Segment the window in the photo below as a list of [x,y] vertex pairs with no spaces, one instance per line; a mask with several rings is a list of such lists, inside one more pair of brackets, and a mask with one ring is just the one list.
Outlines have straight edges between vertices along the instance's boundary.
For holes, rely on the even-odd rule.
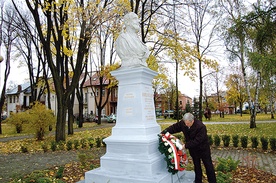
[[105,96],[105,89],[103,89],[102,92],[102,96]]
[[182,101],[179,101],[179,104],[182,105]]
[[97,88],[95,93],[96,97],[99,95],[99,89]]
[[87,98],[88,94],[89,93],[85,93],[84,98],[84,102],[87,103],[88,101],[88,96]]

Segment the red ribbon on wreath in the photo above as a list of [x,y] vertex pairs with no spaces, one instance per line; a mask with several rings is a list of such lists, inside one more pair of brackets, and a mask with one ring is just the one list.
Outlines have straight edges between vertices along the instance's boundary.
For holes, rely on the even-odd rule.
[[185,167],[183,166],[187,165],[188,161],[185,149],[184,149],[182,144],[180,143],[179,139],[178,139],[174,136],[167,132],[166,134],[162,134],[162,140],[163,142],[167,142],[171,148],[174,155],[174,158],[170,161],[175,165],[174,169],[177,170],[181,171],[185,170]]

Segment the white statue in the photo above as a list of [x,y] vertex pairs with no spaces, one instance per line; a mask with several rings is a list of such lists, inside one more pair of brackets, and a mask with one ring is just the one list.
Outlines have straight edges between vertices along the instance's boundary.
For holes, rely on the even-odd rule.
[[149,55],[149,51],[147,47],[140,39],[137,34],[140,28],[139,20],[137,15],[135,13],[131,12],[124,16],[124,28],[118,37],[115,44],[117,54],[118,54],[122,61],[122,67],[128,67],[147,66],[146,59],[147,59]]

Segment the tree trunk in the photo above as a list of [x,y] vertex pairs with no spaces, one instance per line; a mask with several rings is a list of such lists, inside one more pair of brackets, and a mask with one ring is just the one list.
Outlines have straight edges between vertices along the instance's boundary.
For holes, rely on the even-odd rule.
[[58,100],[58,108],[57,115],[56,132],[56,142],[63,141],[65,141],[66,140],[65,135],[66,116],[67,107],[66,106],[65,107],[66,103],[67,102],[63,103],[63,100],[59,99],[59,96],[57,96]]
[[240,115],[242,118],[242,105],[243,105],[241,101],[240,103]]
[[83,127],[84,118],[83,115],[83,105],[84,107],[83,103],[83,99],[79,100],[79,122],[78,127],[81,128]]
[[74,118],[73,111],[73,103],[74,99],[73,95],[75,94],[73,94],[68,102],[68,135],[72,135],[74,134],[73,127]]
[[98,119],[97,124],[100,125],[101,125],[101,120],[102,108],[98,106],[97,108],[98,112]]
[[[202,121],[202,115],[203,117],[202,110],[202,100],[203,90],[202,92],[203,88],[203,84],[202,69],[202,63],[201,59],[198,59],[199,63],[199,74],[200,84],[200,88],[199,103],[199,120]],[[199,44],[198,47],[198,54],[200,50],[199,49]]]
[[251,118],[250,123],[250,128],[256,128],[256,114],[257,110],[256,110],[258,106],[259,89],[260,83],[260,76],[261,78],[260,74],[262,73],[258,72],[257,75],[256,91],[255,96],[255,103],[252,108],[253,112],[251,115],[252,120]]

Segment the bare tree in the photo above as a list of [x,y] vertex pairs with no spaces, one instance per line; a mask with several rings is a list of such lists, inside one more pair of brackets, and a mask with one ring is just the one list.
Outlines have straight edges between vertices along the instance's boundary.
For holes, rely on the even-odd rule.
[[[30,103],[37,101],[40,101],[40,97],[44,95],[46,88],[49,94],[50,92],[48,80],[49,76],[49,68],[48,68],[44,58],[44,53],[41,48],[37,32],[34,30],[36,30],[33,26],[34,21],[33,21],[32,17],[27,14],[22,13],[21,17],[17,16],[15,20],[14,25],[16,28],[17,34],[18,36],[16,40],[16,44],[13,45],[18,50],[19,54],[18,58],[25,58],[21,60],[27,68],[28,69],[30,85],[31,89],[31,99]],[[51,105],[48,99],[48,106],[51,110]]]
[[191,26],[191,33],[190,40],[187,36],[188,41],[196,48],[196,52],[193,56],[197,59],[198,67],[198,75],[200,87],[199,92],[199,119],[202,120],[202,107],[203,85],[203,68],[212,68],[216,69],[218,63],[212,58],[208,58],[208,54],[213,51],[218,41],[218,40],[215,36],[215,32],[218,26],[220,15],[216,10],[215,2],[208,0],[191,0],[187,2],[187,9],[188,13],[187,18],[187,26]]
[[[0,43],[0,47],[1,49],[1,45],[4,44],[5,52],[5,67],[4,80],[3,87],[1,92],[0,107],[0,113],[1,111],[0,118],[2,114],[2,111],[5,100],[5,93],[7,85],[7,81],[10,73],[10,67],[11,69],[10,63],[12,51],[12,45],[17,36],[15,28],[13,25],[14,20],[16,13],[12,8],[4,8],[6,9],[5,11],[3,10],[4,6],[3,5],[5,4],[1,4],[1,17],[0,32],[1,36]],[[0,134],[2,134],[2,133],[1,118],[0,120]]]
[[[58,5],[53,0],[45,2],[43,1],[35,1],[25,0],[26,5],[34,20],[36,30],[44,52],[46,57],[47,63],[51,71],[55,88],[57,99],[57,112],[56,135],[56,141],[65,140],[65,130],[67,106],[70,97],[78,85],[83,66],[85,56],[88,52],[89,45],[93,32],[97,27],[97,21],[102,15],[102,10],[92,4],[83,0],[77,1],[74,5],[70,2],[66,1]],[[76,45],[76,59],[73,55],[71,45]],[[77,25],[80,29],[77,33],[71,30]],[[11,1],[17,9],[17,11],[20,15],[17,4],[14,0]],[[69,76],[70,70],[73,70],[73,75],[71,80]],[[73,62],[74,68],[71,69],[70,62]],[[107,4],[107,1],[102,1],[99,3]],[[76,17],[80,20],[79,22],[75,21]],[[81,12],[71,12],[74,10],[77,10]],[[77,38],[78,42],[75,41]]]
[[[225,38],[226,48],[229,53],[230,53],[230,60],[234,60],[237,58],[241,65],[242,72],[246,90],[247,92],[247,100],[251,114],[253,114],[253,100],[251,96],[250,89],[248,82],[247,74],[246,69],[246,47],[247,40],[246,39],[246,25],[244,21],[243,20],[243,16],[245,12],[245,8],[244,4],[240,1],[226,0],[228,1],[220,1],[220,4],[223,9],[227,14],[228,18],[227,17],[227,22],[224,22],[224,25],[230,25],[230,27],[224,27],[227,31],[225,34]],[[250,122],[250,128],[256,128],[255,117],[251,115]]]

